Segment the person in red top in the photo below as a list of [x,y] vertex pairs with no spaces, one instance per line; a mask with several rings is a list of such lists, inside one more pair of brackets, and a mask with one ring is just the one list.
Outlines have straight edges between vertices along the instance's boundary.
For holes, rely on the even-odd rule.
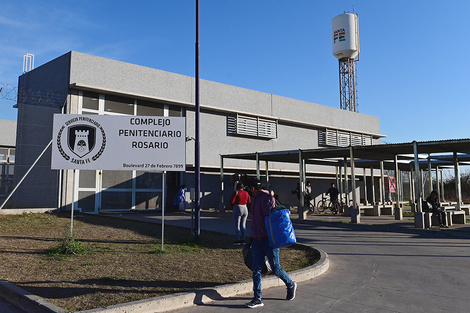
[[244,185],[241,182],[237,183],[235,192],[232,195],[230,199],[230,204],[233,210],[233,216],[235,225],[235,229],[236,241],[232,244],[237,245],[241,245],[245,244],[246,228],[246,222],[248,214],[248,209],[247,205],[251,203],[251,199],[249,193],[243,190]]

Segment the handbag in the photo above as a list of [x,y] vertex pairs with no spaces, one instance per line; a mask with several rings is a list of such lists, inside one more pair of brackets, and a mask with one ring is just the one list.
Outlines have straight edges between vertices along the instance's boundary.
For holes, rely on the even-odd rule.
[[[242,251],[243,256],[245,265],[251,270],[252,270],[252,242],[253,238],[250,238],[247,242]],[[265,261],[262,268],[261,274],[264,275],[271,274],[272,272],[271,266],[268,261],[267,257],[265,257]]]
[[296,243],[296,238],[293,227],[290,217],[290,211],[285,206],[279,205],[272,209],[269,215],[265,217],[265,223],[269,241],[270,246],[273,248],[277,248],[286,247]]

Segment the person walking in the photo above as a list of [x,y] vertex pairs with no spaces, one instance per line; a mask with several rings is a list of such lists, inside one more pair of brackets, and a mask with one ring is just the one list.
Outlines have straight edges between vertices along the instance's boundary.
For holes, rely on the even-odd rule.
[[230,199],[230,204],[233,210],[233,217],[235,225],[235,232],[236,240],[232,243],[235,245],[245,245],[246,229],[246,222],[248,215],[248,209],[247,205],[251,204],[251,199],[249,193],[242,189],[244,188],[243,183],[238,182],[235,190]]
[[294,300],[298,283],[293,282],[289,276],[281,266],[279,259],[279,248],[272,248],[269,243],[265,222],[265,217],[269,215],[271,209],[275,207],[275,200],[271,193],[262,189],[259,179],[251,179],[248,184],[248,191],[253,198],[251,206],[252,216],[251,223],[252,239],[252,266],[253,288],[254,296],[252,300],[245,305],[249,308],[261,307],[265,304],[262,302],[261,273],[266,256],[272,269],[272,273],[279,277],[286,285],[287,289],[286,300]]

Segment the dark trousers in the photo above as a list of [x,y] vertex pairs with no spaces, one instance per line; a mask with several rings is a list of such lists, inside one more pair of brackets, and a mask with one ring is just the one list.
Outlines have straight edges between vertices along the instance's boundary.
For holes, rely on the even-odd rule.
[[437,216],[439,224],[440,225],[446,225],[446,213],[442,211],[439,211],[435,210],[434,212],[433,210],[433,215]]

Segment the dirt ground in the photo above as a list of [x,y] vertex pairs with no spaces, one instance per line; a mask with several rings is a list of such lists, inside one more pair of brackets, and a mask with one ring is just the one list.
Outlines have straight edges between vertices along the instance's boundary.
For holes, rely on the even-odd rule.
[[[244,265],[241,246],[232,246],[232,236],[206,232],[201,234],[200,244],[194,244],[188,229],[165,226],[165,243],[163,252],[161,248],[161,229],[159,225],[92,215],[78,215],[74,220],[74,236],[88,252],[69,256],[51,255],[50,249],[58,246],[63,239],[70,237],[70,216],[51,214],[0,215],[0,277],[67,310],[76,311],[89,309],[222,284],[251,279],[251,271]],[[318,261],[318,255],[299,246],[281,249],[281,264],[288,271],[308,266]]]

